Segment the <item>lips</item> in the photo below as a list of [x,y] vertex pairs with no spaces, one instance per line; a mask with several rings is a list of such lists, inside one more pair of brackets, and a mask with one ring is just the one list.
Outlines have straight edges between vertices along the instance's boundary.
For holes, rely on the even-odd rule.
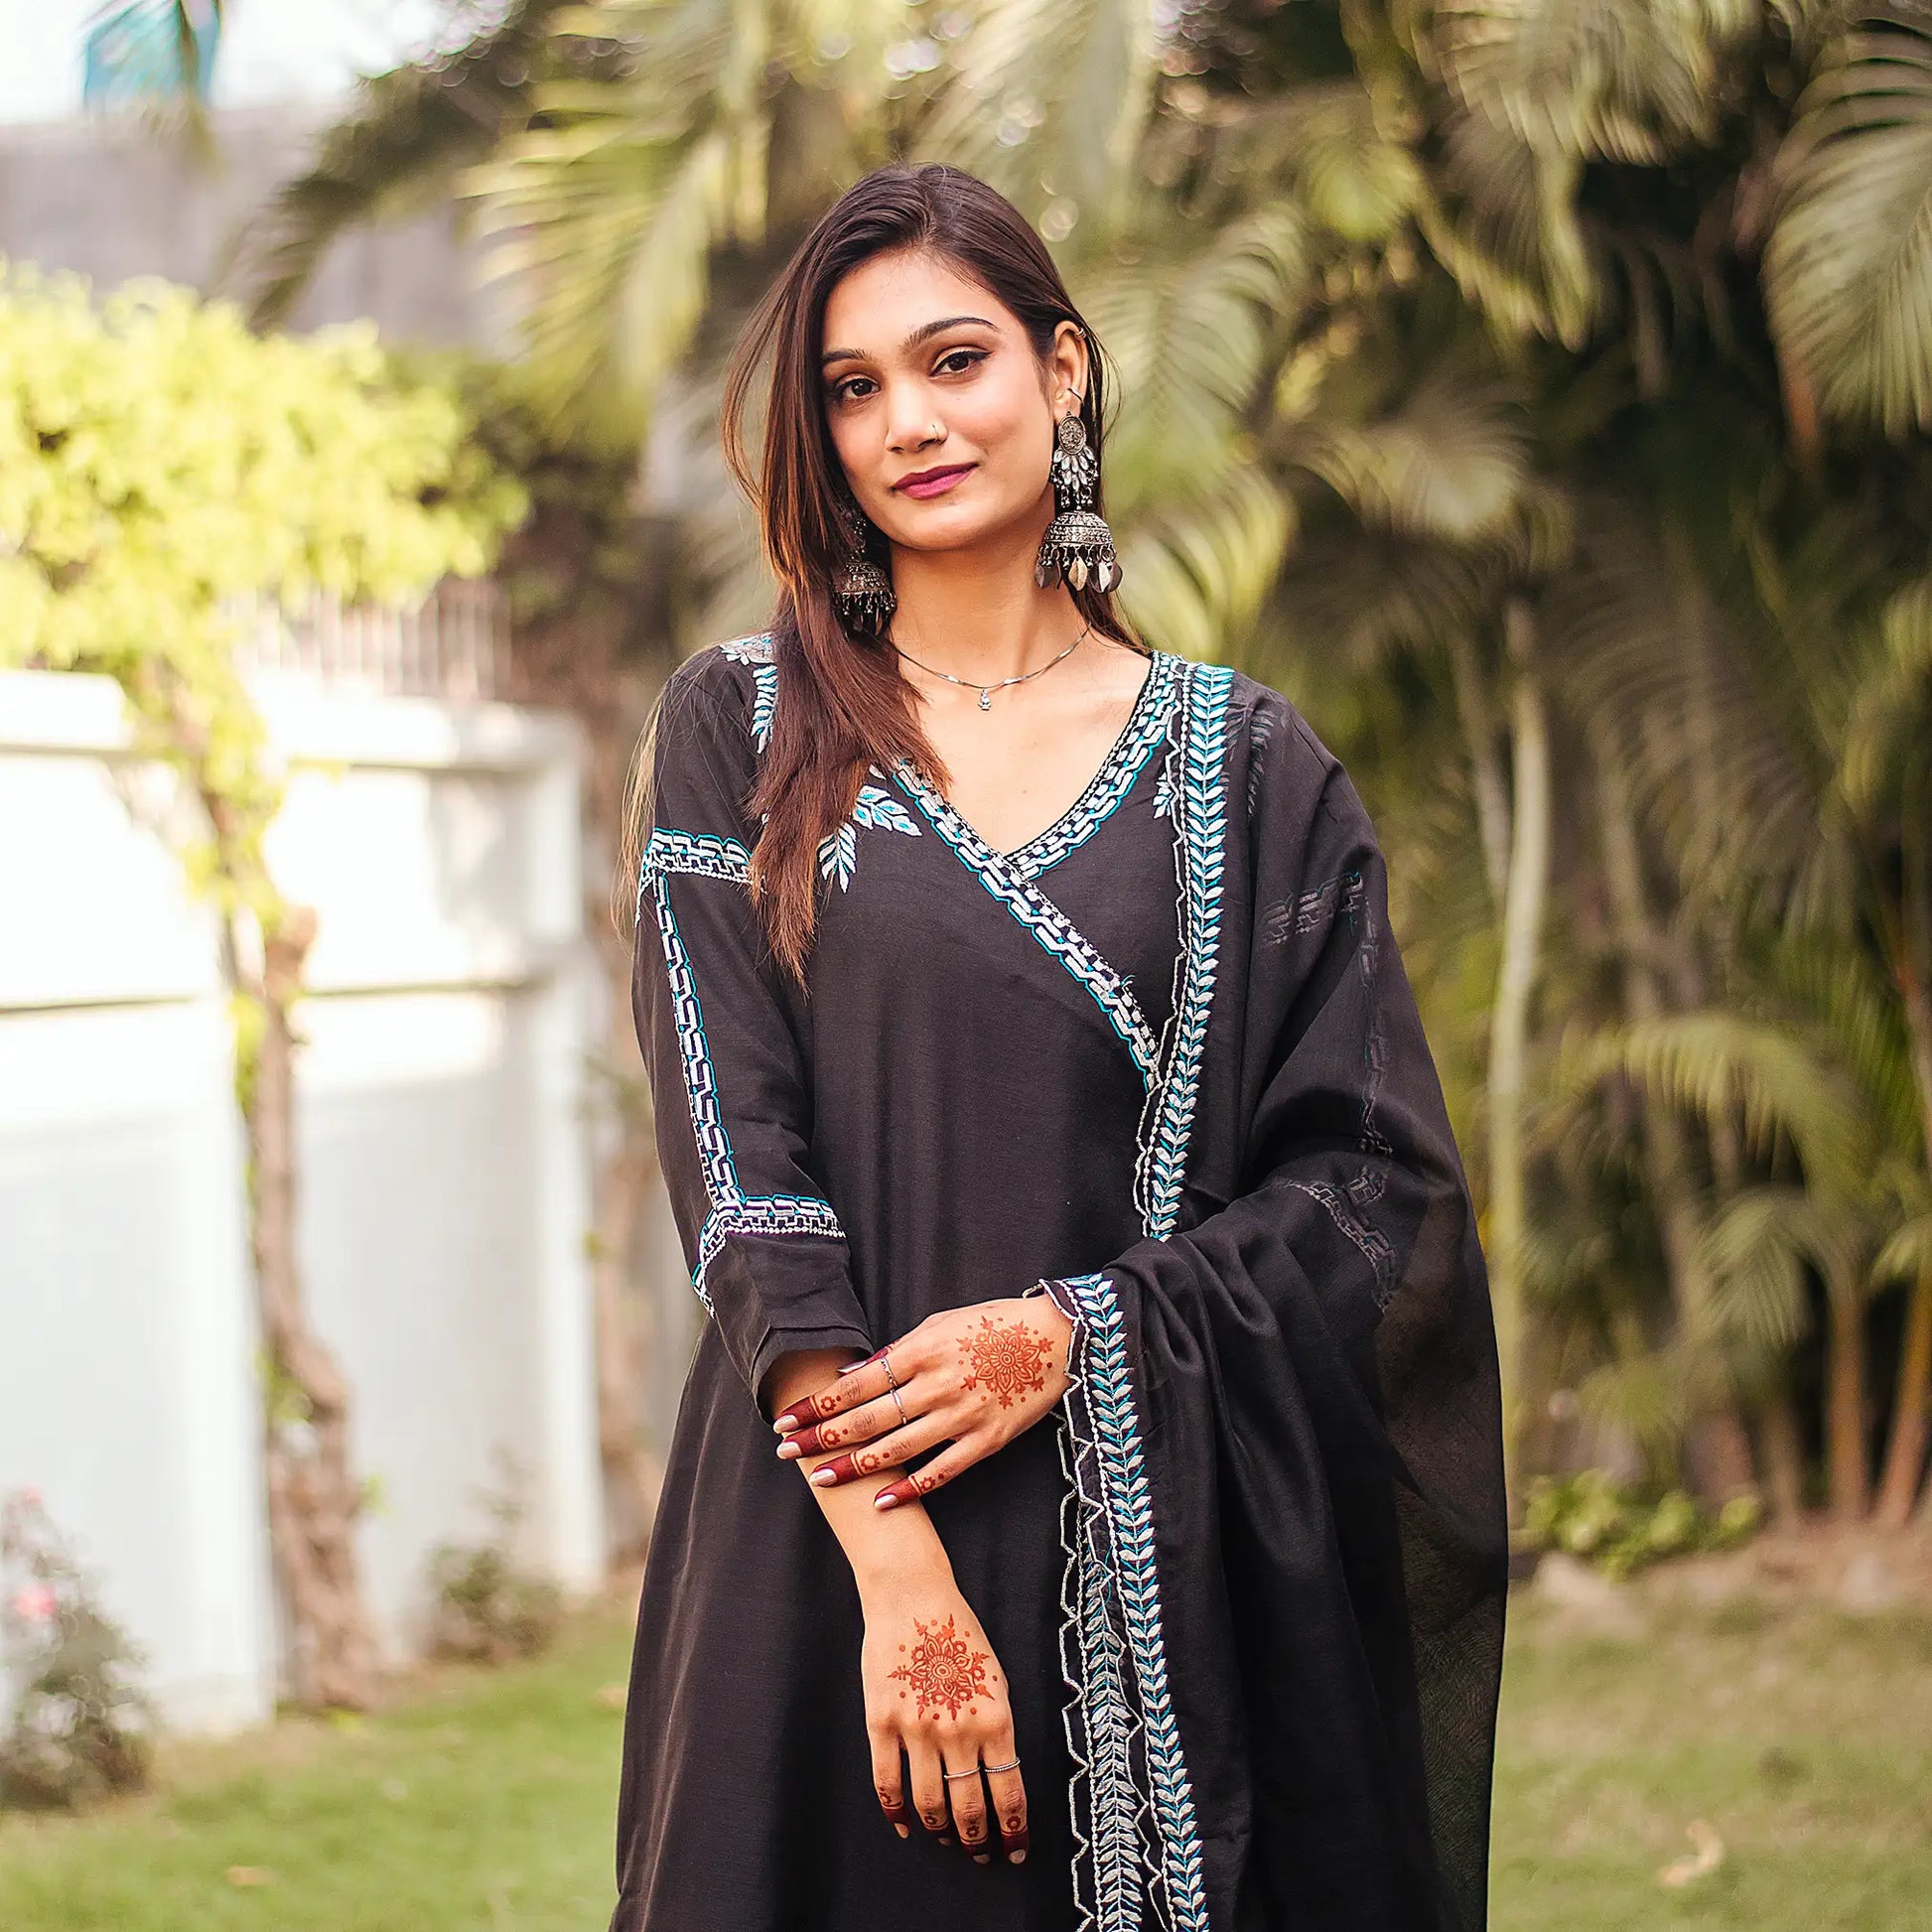
[[928,497],[942,493],[972,472],[972,464],[942,468],[915,474],[901,480],[896,486],[899,492],[916,497]]

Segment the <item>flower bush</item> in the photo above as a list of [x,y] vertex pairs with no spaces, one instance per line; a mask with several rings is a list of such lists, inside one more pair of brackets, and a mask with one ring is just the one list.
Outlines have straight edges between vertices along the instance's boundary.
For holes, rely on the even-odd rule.
[[38,1491],[25,1488],[0,1502],[0,1643],[12,1696],[12,1714],[0,1742],[0,1806],[24,1809],[76,1808],[114,1792],[138,1788],[148,1781],[155,1725],[152,1707],[138,1680],[142,1656],[97,1602],[95,1589],[53,1525]]

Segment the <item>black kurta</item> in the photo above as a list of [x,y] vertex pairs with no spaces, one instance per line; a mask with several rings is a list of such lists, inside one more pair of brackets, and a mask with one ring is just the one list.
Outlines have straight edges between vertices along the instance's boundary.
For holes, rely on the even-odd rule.
[[[702,650],[669,680],[657,729],[633,983],[665,1179],[707,1321],[680,1406],[639,1611],[620,1788],[617,1932],[1472,1932],[1481,1922],[1504,1549],[1494,1349],[1481,1258],[1435,1072],[1387,927],[1382,865],[1353,787],[1284,697],[1237,672],[1157,650],[1132,715],[1077,802],[1047,831],[1001,856],[909,767],[872,771],[850,822],[821,845],[822,912],[804,994],[769,961],[744,882],[755,831],[743,808],[788,669],[768,635]],[[925,1503],[1008,1677],[1033,1825],[1029,1863],[981,1866],[920,1831],[898,1841],[875,1800],[859,1671],[863,1618],[846,1560],[752,1394],[780,1353],[839,1343],[867,1353],[934,1311],[1043,1285],[1074,1320],[1074,1384],[1059,1410]]]

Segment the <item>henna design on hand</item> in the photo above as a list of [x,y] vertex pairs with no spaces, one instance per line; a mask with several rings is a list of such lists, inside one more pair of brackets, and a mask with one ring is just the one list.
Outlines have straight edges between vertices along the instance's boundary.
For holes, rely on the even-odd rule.
[[990,1315],[981,1317],[979,1330],[960,1337],[960,1346],[968,1368],[962,1386],[973,1390],[983,1383],[1005,1409],[1022,1395],[1040,1392],[1045,1386],[1044,1361],[1054,1352],[1051,1340],[1037,1335],[1022,1320],[999,1321]]
[[[910,1686],[920,1719],[943,1708],[955,1721],[964,1707],[970,1716],[973,1698],[990,1695],[986,1672],[990,1654],[975,1650],[956,1631],[954,1618],[949,1614],[943,1626],[914,1618],[916,1640],[907,1662],[898,1665],[888,1675]],[[897,1646],[904,1654],[906,1645]]]

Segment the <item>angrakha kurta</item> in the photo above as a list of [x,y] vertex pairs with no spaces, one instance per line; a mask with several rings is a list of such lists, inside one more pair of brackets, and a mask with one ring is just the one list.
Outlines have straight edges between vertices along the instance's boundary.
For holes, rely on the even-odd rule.
[[[1284,697],[1240,673],[1155,649],[1134,711],[1076,802],[1038,837],[1000,855],[910,766],[871,770],[851,819],[820,846],[821,916],[803,990],[770,961],[745,883],[756,830],[744,807],[790,671],[785,640],[765,635],[709,647],[670,679],[657,732],[632,985],[664,1175],[706,1321],[680,1404],[643,1589],[624,1729],[615,1932],[1472,1932],[1480,1926],[1504,1562],[1495,1353],[1480,1249],[1434,1069],[1388,928],[1382,861],[1352,786]],[[875,1349],[935,1311],[1040,1286],[1074,1320],[1073,1385],[1055,1412],[924,1504],[1008,1677],[1033,1833],[1027,1863],[979,1865],[919,1829],[900,1842],[878,1809],[863,1716],[860,1600],[845,1558],[755,1397],[771,1362],[793,1348]]]

